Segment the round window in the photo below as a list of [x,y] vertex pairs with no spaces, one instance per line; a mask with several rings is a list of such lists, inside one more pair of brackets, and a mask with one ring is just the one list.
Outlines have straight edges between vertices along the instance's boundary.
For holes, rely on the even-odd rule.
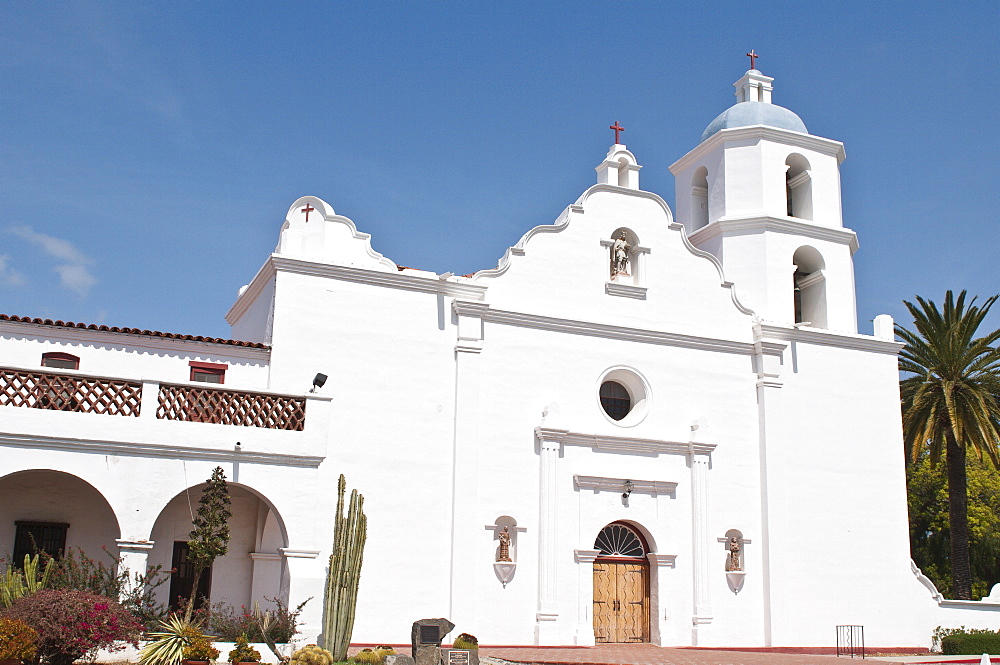
[[608,368],[601,376],[596,386],[599,408],[608,421],[620,427],[632,427],[642,422],[650,410],[651,398],[649,386],[645,379],[633,369],[621,366]]
[[620,383],[616,381],[604,381],[600,388],[600,402],[605,412],[614,420],[619,421],[626,417],[630,411],[632,406],[632,402],[631,397],[627,389]]

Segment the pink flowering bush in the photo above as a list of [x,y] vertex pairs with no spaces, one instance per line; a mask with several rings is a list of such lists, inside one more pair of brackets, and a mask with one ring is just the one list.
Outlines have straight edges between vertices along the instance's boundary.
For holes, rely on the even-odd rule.
[[39,635],[37,659],[52,665],[71,665],[74,660],[90,655],[102,648],[116,650],[124,648],[124,643],[136,644],[141,634],[142,626],[133,615],[123,608],[118,602],[102,596],[78,590],[59,590],[47,589],[18,599],[3,613],[4,617],[22,621],[35,629]]

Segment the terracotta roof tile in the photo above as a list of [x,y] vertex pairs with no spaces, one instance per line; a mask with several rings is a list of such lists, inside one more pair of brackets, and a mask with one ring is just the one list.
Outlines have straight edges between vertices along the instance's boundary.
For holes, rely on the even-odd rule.
[[230,339],[181,334],[102,325],[67,322],[56,320],[24,317],[0,314],[0,321],[6,321],[69,328],[73,328],[115,333],[129,334],[180,340],[213,343],[252,348],[269,349],[270,347],[264,344]]

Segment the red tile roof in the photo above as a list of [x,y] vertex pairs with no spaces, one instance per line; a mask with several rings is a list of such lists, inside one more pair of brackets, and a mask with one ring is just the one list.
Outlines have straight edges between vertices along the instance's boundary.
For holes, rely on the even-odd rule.
[[73,328],[115,333],[129,334],[180,340],[213,343],[252,348],[267,349],[271,347],[264,344],[230,339],[181,334],[102,325],[78,323],[47,319],[23,317],[0,314],[0,321],[6,321],[69,328]]

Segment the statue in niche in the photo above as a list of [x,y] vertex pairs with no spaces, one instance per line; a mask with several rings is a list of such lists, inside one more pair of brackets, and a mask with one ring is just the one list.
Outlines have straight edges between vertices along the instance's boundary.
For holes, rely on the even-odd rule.
[[728,545],[728,557],[726,567],[726,571],[742,571],[740,558],[741,550],[741,544],[739,538],[733,536],[729,538]]
[[612,279],[619,275],[629,276],[631,246],[627,243],[625,231],[621,231],[611,246],[611,275]]
[[511,538],[507,525],[502,530],[499,535],[500,546],[499,547],[499,553],[497,557],[497,562],[512,562],[510,555],[510,550]]

